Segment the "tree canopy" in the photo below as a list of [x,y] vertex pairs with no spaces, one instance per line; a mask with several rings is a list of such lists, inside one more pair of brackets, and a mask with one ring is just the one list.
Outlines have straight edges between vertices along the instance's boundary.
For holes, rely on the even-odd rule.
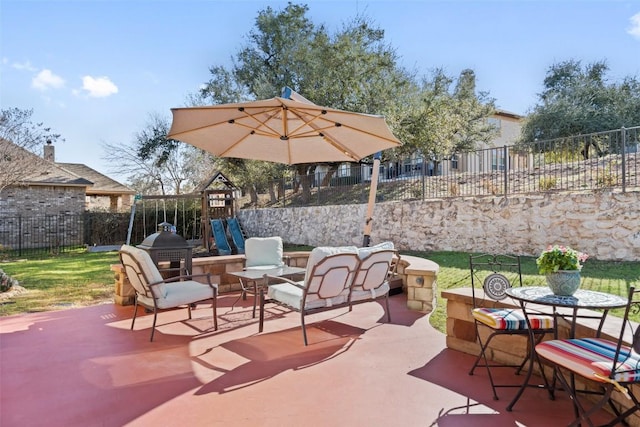
[[[486,125],[486,119],[494,110],[493,101],[484,94],[476,94],[475,76],[472,70],[464,70],[457,80],[438,71],[430,78],[424,77],[421,83],[415,73],[402,67],[396,50],[384,40],[384,31],[364,16],[358,16],[346,22],[337,31],[331,32],[323,25],[316,25],[308,16],[309,6],[290,3],[279,11],[269,6],[258,12],[253,29],[248,33],[246,41],[232,57],[232,66],[214,65],[209,68],[209,79],[198,93],[189,95],[188,103],[192,105],[220,104],[270,98],[281,95],[283,87],[289,87],[314,103],[332,108],[363,113],[384,115],[392,131],[406,144],[404,148],[384,151],[386,160],[408,153],[428,155],[449,154],[490,138],[492,129]],[[289,170],[286,166],[232,159],[215,159],[215,166],[231,174],[235,183],[253,195],[270,181],[281,177]],[[144,159],[156,155],[160,165],[182,144],[161,134],[161,128],[150,127],[143,143],[137,138],[138,155]],[[314,172],[315,164],[296,165],[296,172],[302,179],[303,196],[309,196],[309,186],[303,177]],[[337,165],[330,164],[330,169],[334,171]]]
[[545,140],[604,131],[640,125],[640,82],[637,77],[626,77],[620,81],[611,81],[607,76],[609,68],[605,61],[591,63],[583,67],[581,61],[569,60],[551,66],[548,70],[544,82],[544,89],[538,96],[538,102],[528,116],[522,130],[521,139],[523,143],[532,143],[536,140]]
[[[407,152],[427,154],[451,152],[489,139],[492,134],[484,119],[494,112],[493,101],[484,94],[475,95],[475,76],[471,70],[464,70],[452,91],[451,86],[454,80],[440,71],[433,76],[433,80],[424,79],[423,84],[417,83],[416,75],[402,67],[396,50],[384,41],[384,32],[365,17],[359,16],[347,22],[336,33],[331,33],[322,25],[316,25],[307,17],[308,6],[289,3],[284,9],[278,10],[268,7],[257,15],[255,27],[248,35],[248,41],[233,58],[233,67],[214,66],[210,68],[211,77],[197,96],[192,97],[192,102],[199,104],[216,104],[274,97],[280,95],[283,87],[288,86],[316,104],[355,112],[384,115],[392,130],[407,146],[394,154],[391,150],[382,154],[388,158]],[[256,182],[282,177],[283,167],[253,165],[244,171],[243,179]],[[315,165],[298,165],[297,172],[302,176],[312,172]],[[233,168],[242,168],[242,162],[233,161]]]

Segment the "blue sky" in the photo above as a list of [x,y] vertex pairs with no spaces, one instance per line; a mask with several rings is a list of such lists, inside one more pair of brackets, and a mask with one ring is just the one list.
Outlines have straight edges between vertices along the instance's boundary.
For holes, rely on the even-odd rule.
[[[3,0],[0,4],[0,100],[2,108],[34,109],[33,119],[50,127],[66,140],[56,144],[56,161],[82,163],[122,181],[116,166],[105,163],[104,143],[132,143],[136,133],[144,129],[151,113],[170,117],[170,108],[184,106],[186,97],[209,78],[209,68],[214,65],[230,65],[230,59],[246,41],[246,36],[253,27],[258,11],[270,6],[277,10],[286,6],[287,1],[213,0],[139,0],[119,1],[77,0],[71,1]],[[317,24],[323,23],[333,32],[358,14],[364,14],[385,31],[385,40],[396,49],[404,66],[426,75],[436,67],[456,77],[465,67],[475,70],[478,89],[489,92],[500,108],[523,115],[536,103],[546,72],[551,65],[571,58],[586,63],[607,60],[611,79],[640,75],[640,0],[568,0],[544,1],[452,0],[448,1],[308,0],[309,16]]]

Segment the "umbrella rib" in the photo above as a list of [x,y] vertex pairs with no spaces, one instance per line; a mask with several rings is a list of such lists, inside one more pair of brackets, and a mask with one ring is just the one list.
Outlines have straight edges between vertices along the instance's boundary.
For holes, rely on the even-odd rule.
[[[331,136],[321,131],[323,131],[339,125],[338,123],[331,121],[334,126],[327,126],[322,128],[315,123],[311,123],[323,115],[322,111],[320,114],[314,116],[309,120],[296,112],[297,113],[293,113],[305,123],[296,129],[297,130],[306,125],[314,129],[334,147],[355,161],[361,160],[358,155],[347,147],[340,143]],[[372,135],[371,133],[348,126],[344,127],[362,132],[368,135]],[[294,137],[304,137],[304,134],[299,134]],[[305,132],[311,136],[310,132]],[[338,126],[345,126],[341,124]]]

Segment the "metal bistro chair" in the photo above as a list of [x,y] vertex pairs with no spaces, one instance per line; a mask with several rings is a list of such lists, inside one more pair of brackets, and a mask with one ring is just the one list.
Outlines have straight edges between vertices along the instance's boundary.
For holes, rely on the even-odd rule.
[[[625,311],[619,336],[609,339],[599,338],[560,339],[546,341],[537,345],[535,349],[537,354],[553,366],[556,377],[570,395],[577,413],[577,419],[570,425],[578,425],[582,423],[593,426],[591,417],[608,403],[614,413],[614,418],[606,424],[610,426],[623,423],[627,418],[640,409],[640,402],[633,392],[633,386],[638,387],[640,382],[640,325],[629,321],[629,314],[640,314],[640,291],[631,286],[628,295],[628,301]],[[598,390],[576,390],[574,378],[576,374],[600,386]],[[601,395],[599,399],[588,409],[583,405],[584,401],[578,400],[577,393]],[[620,410],[614,402],[613,395],[616,390],[627,398],[619,400],[628,403],[624,411]],[[624,343],[631,342],[630,346]]]
[[[491,371],[495,368],[515,368],[517,376],[528,361],[532,351],[527,351],[520,364],[492,362],[493,353],[489,347],[493,339],[498,336],[523,336],[530,346],[530,333],[527,320],[528,317],[536,343],[540,342],[545,334],[554,332],[554,316],[531,313],[524,314],[521,309],[503,307],[499,302],[507,297],[505,291],[509,288],[515,286],[522,286],[521,264],[519,256],[484,254],[470,256],[470,268],[472,287],[473,306],[472,315],[475,322],[477,339],[480,346],[480,351],[468,375],[473,375],[476,367],[485,366],[492,389],[494,400],[499,400],[496,388],[511,387],[521,387],[523,384],[496,384]],[[548,385],[547,381],[543,374],[544,382]],[[540,360],[538,364],[541,369]]]
[[[153,311],[153,321],[151,329],[150,341],[153,341],[156,325],[158,311],[183,307],[187,307],[189,320],[191,318],[191,306],[198,302],[211,301],[212,309],[214,330],[217,330],[217,301],[218,285],[211,282],[211,274],[206,274],[178,276],[167,279],[163,278],[147,251],[128,245],[122,245],[119,251],[120,260],[125,270],[128,279],[135,290],[135,303],[131,329],[134,327],[139,305]],[[197,277],[206,277],[206,283],[197,282],[193,279]]]

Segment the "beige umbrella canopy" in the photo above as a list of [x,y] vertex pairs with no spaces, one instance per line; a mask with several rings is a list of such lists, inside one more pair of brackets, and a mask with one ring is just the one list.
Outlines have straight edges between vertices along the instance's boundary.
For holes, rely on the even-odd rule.
[[[290,164],[333,162],[356,162],[365,157],[383,150],[400,146],[401,142],[392,134],[383,117],[328,108],[314,104],[286,87],[283,96],[265,100],[197,107],[172,108],[173,122],[167,138],[183,141],[220,157],[240,158]],[[367,215],[364,228],[364,246],[369,244],[379,167],[379,156],[375,156]]]
[[183,141],[209,152],[217,156],[260,160],[288,164],[331,162],[354,162],[379,151],[399,146],[400,142],[390,131],[383,117],[328,108],[309,103],[277,97],[271,99],[248,102],[198,107],[172,108],[173,122],[167,137]]

